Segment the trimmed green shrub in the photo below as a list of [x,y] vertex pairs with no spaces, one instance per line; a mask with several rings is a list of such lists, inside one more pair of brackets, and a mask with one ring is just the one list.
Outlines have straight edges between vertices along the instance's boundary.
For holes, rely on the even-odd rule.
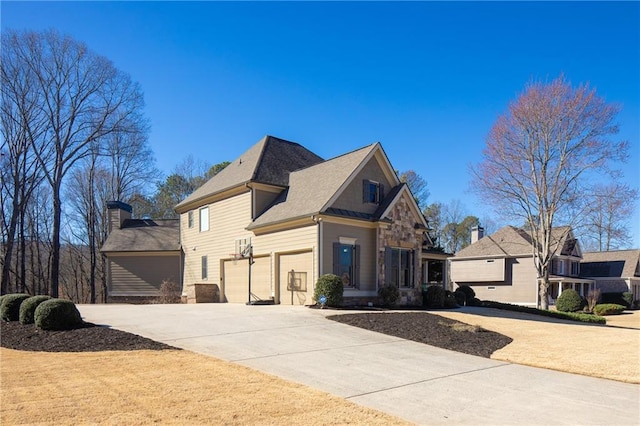
[[562,291],[556,302],[556,310],[563,312],[576,312],[582,309],[583,305],[583,301],[581,297],[578,292],[572,289],[568,289]]
[[480,306],[482,305],[482,301],[476,297],[472,298],[474,299],[468,300],[467,301],[467,306]]
[[601,293],[600,304],[611,304],[626,305],[627,303],[624,297],[624,292],[608,292],[604,293]]
[[20,306],[24,300],[28,299],[30,296],[26,294],[20,293],[13,294],[8,294],[4,296],[0,305],[0,318],[5,321],[18,321],[19,319]]
[[599,316],[614,315],[622,313],[626,308],[625,306],[617,304],[597,304],[594,309],[594,313]]
[[466,285],[461,285],[455,290],[461,292],[465,294],[465,304],[469,304],[468,302],[473,300],[476,296],[475,292],[470,286]]
[[44,330],[67,330],[77,328],[83,324],[80,313],[74,303],[68,300],[60,299],[49,299],[39,304],[36,309],[34,315],[36,326]]
[[52,299],[51,297],[46,295],[37,295],[24,300],[20,306],[19,313],[19,322],[23,324],[33,324],[35,311],[38,305],[46,300]]
[[423,305],[429,308],[444,308],[445,304],[446,293],[444,288],[440,286],[436,285],[432,285],[427,287],[426,291],[424,294],[425,299]]
[[453,294],[453,295],[456,301],[459,306],[465,306],[466,304],[466,293],[463,292],[458,289],[457,288]]
[[447,290],[446,292],[445,290],[445,296],[444,307],[448,309],[457,308],[458,304],[455,297],[453,292]]
[[481,301],[478,306],[505,310],[510,311],[526,313],[536,315],[580,322],[600,324],[606,324],[606,319],[600,316],[581,313],[563,312],[555,310],[543,310],[531,307],[510,304],[492,301]]
[[623,292],[622,295],[623,300],[626,302],[625,305],[627,308],[631,308],[633,305],[634,300],[633,299],[633,293],[629,292]]
[[321,296],[323,295],[327,298],[326,305],[332,307],[339,307],[342,303],[344,289],[342,279],[336,275],[332,274],[326,274],[319,277],[314,290],[314,298],[318,304]]
[[379,288],[378,293],[382,300],[383,306],[390,307],[395,305],[397,301],[400,296],[399,289],[394,285],[389,284]]

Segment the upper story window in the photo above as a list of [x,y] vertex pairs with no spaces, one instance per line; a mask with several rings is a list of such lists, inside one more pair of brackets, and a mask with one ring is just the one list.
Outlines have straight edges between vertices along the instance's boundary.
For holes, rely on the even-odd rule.
[[363,202],[365,203],[380,204],[384,194],[384,189],[383,185],[378,182],[367,180],[363,180]]
[[193,211],[189,211],[188,214],[188,228],[193,228],[194,226],[194,213]]
[[579,262],[577,261],[571,261],[571,275],[574,276],[579,276]]
[[552,260],[552,268],[551,273],[557,275],[565,275],[565,261],[562,259],[557,259],[557,258]]
[[208,231],[209,229],[209,209],[208,207],[204,207],[199,210],[200,216],[199,231],[201,232]]

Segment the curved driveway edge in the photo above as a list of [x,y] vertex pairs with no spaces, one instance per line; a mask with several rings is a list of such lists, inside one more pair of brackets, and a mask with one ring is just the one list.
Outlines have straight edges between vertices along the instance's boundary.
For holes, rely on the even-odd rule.
[[85,320],[136,334],[174,346],[233,362],[303,384],[419,424],[556,425],[640,425],[640,386],[636,385],[524,366],[467,355],[352,327],[326,319],[325,315],[337,312],[290,306],[250,306],[235,304],[171,305],[77,305]]

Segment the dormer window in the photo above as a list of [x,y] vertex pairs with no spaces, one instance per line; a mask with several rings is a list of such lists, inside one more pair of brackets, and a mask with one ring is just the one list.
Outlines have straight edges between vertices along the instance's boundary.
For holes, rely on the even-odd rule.
[[364,180],[363,185],[363,202],[371,204],[380,204],[383,197],[383,191],[384,193],[383,185],[376,181]]

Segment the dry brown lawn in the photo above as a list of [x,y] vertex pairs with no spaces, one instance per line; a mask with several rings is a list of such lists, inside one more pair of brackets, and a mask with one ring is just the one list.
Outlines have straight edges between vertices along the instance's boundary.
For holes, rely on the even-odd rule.
[[640,311],[626,312],[621,315],[607,316],[607,326],[591,325],[575,322],[562,321],[531,315],[493,309],[485,309],[478,314],[450,311],[430,311],[433,313],[503,334],[512,338],[513,342],[492,354],[492,359],[615,380],[633,383],[640,383]]
[[[0,425],[47,424],[66,425],[89,424],[226,424],[230,425],[325,424],[405,424],[402,420],[349,402],[322,392],[234,364],[187,351],[159,351],[59,353],[27,352],[0,348]],[[640,311],[607,318],[607,327],[564,322],[530,315],[487,309],[475,314],[447,311],[433,313],[504,334],[514,339],[512,343],[494,353],[492,358],[522,364],[635,383],[640,383]]]
[[170,350],[160,351],[60,353],[26,352],[0,348],[0,425],[30,424],[50,424],[63,425],[96,424],[128,425],[158,423],[169,424],[286,425],[295,424],[407,424],[401,420],[380,412],[362,407],[331,395],[234,364],[191,352]]

